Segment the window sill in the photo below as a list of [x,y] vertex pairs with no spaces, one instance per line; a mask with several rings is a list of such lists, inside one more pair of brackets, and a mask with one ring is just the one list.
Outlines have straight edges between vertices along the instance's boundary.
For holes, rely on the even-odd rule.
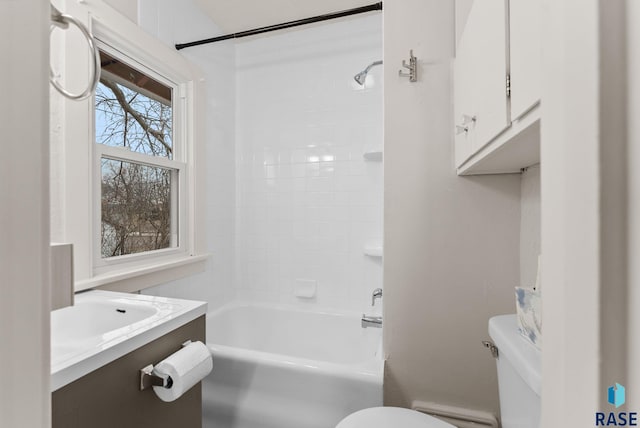
[[75,282],[75,292],[96,288],[113,291],[126,292],[134,292],[204,271],[206,262],[210,256],[209,254],[192,256],[182,256],[172,260],[146,264],[123,270],[97,275],[91,278]]

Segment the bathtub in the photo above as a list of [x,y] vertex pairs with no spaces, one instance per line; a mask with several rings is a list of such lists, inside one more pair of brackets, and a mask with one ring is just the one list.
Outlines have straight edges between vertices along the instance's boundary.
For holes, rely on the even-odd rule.
[[213,354],[214,366],[212,373],[203,380],[203,428],[332,428],[348,414],[363,408],[382,405],[383,361],[381,357],[381,329],[360,328],[360,316],[326,312],[312,312],[277,306],[233,303],[207,315],[207,342]]

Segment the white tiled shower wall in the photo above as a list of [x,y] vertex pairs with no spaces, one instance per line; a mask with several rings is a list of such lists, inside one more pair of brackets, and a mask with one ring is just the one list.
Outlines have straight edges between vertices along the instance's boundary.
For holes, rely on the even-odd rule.
[[[236,45],[236,296],[243,300],[264,301],[360,311],[370,304],[371,291],[382,286],[382,260],[363,255],[365,242],[382,238],[383,171],[381,162],[364,161],[363,153],[381,149],[383,144],[382,67],[373,67],[365,89],[356,84],[353,77],[371,63],[382,59],[382,17],[378,14],[266,36]],[[311,299],[301,299],[293,296],[297,280],[317,280],[317,296]]]
[[[382,238],[383,167],[381,162],[366,162],[362,155],[366,151],[382,149],[382,67],[373,67],[365,89],[356,84],[352,77],[374,61],[382,59],[382,16],[377,14],[271,34],[245,41],[216,43],[181,51],[205,72],[207,83],[207,246],[213,257],[205,273],[145,290],[146,293],[206,300],[213,309],[233,299],[362,311],[369,305],[372,290],[382,285],[382,261],[363,255],[365,242]],[[140,26],[168,44],[215,36],[224,32],[203,16],[193,1],[140,0]],[[317,281],[317,296],[311,299],[299,299],[294,296],[294,286],[298,279]]]

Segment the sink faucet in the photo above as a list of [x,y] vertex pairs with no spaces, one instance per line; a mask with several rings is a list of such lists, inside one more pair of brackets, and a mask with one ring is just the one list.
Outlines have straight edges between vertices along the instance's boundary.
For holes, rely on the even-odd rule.
[[377,288],[373,291],[372,295],[371,306],[373,307],[375,304],[375,300],[378,299],[382,298],[383,291],[381,288]]

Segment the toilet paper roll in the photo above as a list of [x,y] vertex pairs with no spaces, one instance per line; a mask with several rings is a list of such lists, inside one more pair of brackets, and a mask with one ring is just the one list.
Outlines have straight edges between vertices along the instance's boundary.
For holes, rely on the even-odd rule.
[[154,368],[153,373],[158,376],[166,378],[170,376],[172,380],[172,385],[168,388],[157,386],[153,387],[155,393],[162,401],[169,402],[176,400],[211,372],[213,365],[211,353],[206,345],[199,341],[189,344],[159,363]]

